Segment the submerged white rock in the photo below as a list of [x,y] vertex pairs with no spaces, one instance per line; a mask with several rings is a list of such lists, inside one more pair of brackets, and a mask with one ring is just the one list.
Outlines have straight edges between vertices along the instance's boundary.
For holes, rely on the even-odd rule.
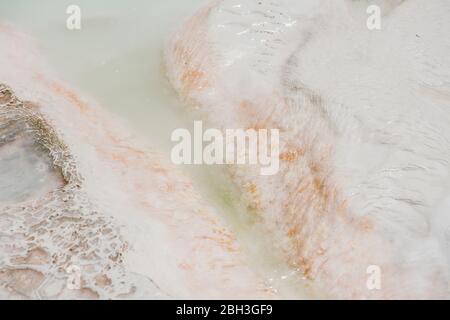
[[[282,275],[283,282],[309,284],[321,297],[344,298],[449,298],[449,175],[450,39],[450,4],[446,0],[367,1],[335,0],[213,0],[185,23],[167,47],[165,58],[169,78],[186,104],[197,107],[210,126],[223,129],[248,128],[281,129],[280,172],[272,177],[261,176],[259,166],[230,167],[232,179],[240,188],[252,220],[260,221],[265,233],[246,236],[249,243],[272,242],[293,270]],[[304,294],[287,293],[253,265],[261,262],[242,248],[241,243],[217,209],[193,186],[193,182],[160,155],[145,148],[93,102],[58,79],[42,59],[32,39],[0,23],[0,298],[305,298]],[[125,38],[117,52],[106,53],[92,45],[87,66],[94,67],[97,60],[119,58],[139,41]],[[375,3],[381,7],[381,30],[368,30],[366,7]],[[139,90],[140,79],[124,72],[128,85],[112,87]],[[100,27],[123,36],[128,29],[108,23]],[[130,102],[130,93],[116,90],[112,99]],[[372,291],[371,275],[379,271],[381,289]],[[88,16],[85,25],[92,36],[100,35],[88,27],[102,24]],[[74,36],[69,47],[92,40]],[[148,105],[136,98],[134,102],[143,109]],[[123,70],[114,69],[121,84]],[[124,20],[137,20],[132,14]],[[154,30],[155,19],[149,19]]]
[[[206,5],[184,24],[167,47],[166,64],[170,80],[186,104],[196,105],[214,128],[279,128],[281,132],[281,172],[273,177],[260,177],[257,168],[231,168],[233,178],[242,188],[244,197],[259,216],[288,261],[332,297],[351,298],[449,298],[450,270],[450,188],[450,37],[450,2],[443,0],[372,1],[328,0],[218,0]],[[367,7],[375,3],[381,7],[381,30],[367,29]],[[380,267],[382,288],[371,291],[367,284],[370,266]]]

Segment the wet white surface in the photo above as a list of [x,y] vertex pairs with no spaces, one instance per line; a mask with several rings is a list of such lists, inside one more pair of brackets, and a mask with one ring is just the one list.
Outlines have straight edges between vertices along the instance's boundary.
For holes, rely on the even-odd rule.
[[[248,169],[232,168],[237,185],[255,185],[247,193],[250,199],[256,193],[254,203],[265,218],[275,242],[281,245],[294,262],[307,260],[302,269],[327,287],[326,291],[339,296],[356,297],[448,297],[449,269],[449,216],[444,214],[442,207],[449,194],[448,182],[450,175],[449,87],[450,81],[449,2],[444,0],[369,1],[297,0],[229,0],[212,3],[182,28],[167,54],[171,81],[189,104],[192,100],[216,127],[228,128],[238,124],[244,128],[267,127],[282,127],[280,152],[288,155],[274,179],[265,179]],[[384,271],[385,289],[377,293],[366,288],[366,268],[373,263]],[[381,30],[367,28],[368,6],[374,2],[380,6]]]
[[[270,117],[292,129],[287,145],[303,147],[300,137],[307,137],[317,130],[317,141],[309,150],[312,158],[323,151],[322,145],[330,145],[329,162],[333,176],[325,175],[348,202],[351,221],[367,216],[376,226],[376,240],[371,241],[367,235],[355,242],[357,249],[349,250],[345,238],[351,234],[344,228],[337,234],[330,220],[323,223],[330,251],[336,251],[334,258],[344,256],[340,265],[330,260],[327,273],[333,276],[325,283],[340,296],[348,293],[332,283],[343,280],[362,297],[366,294],[365,279],[367,266],[377,254],[386,270],[392,270],[392,290],[398,295],[404,295],[403,286],[411,289],[406,294],[444,297],[448,278],[448,186],[449,166],[448,93],[449,81],[448,4],[439,0],[430,1],[423,9],[418,0],[383,2],[385,27],[380,33],[370,33],[365,27],[366,12],[362,2],[300,1],[248,1],[245,5],[229,0],[212,15],[208,25],[215,49],[224,55],[218,63],[222,77],[209,97],[219,98],[208,110],[217,126],[234,126],[240,114],[222,102],[233,96],[256,100],[275,87],[294,100],[300,98],[303,104],[285,106],[286,110],[278,108]],[[68,31],[65,25],[67,7],[73,1],[30,1],[0,2],[0,21],[9,22],[35,37],[40,50],[62,80],[90,96],[125,122],[146,143],[168,153],[171,130],[192,123],[165,80],[161,60],[165,39],[202,1],[77,1],[82,11],[82,30]],[[251,218],[245,218],[245,209],[236,202],[240,195],[223,175],[220,168],[183,168],[195,177],[196,186],[214,205],[236,233],[253,267],[264,274],[264,278],[286,297],[303,296],[302,284],[274,253],[270,237],[253,228]],[[285,168],[287,174],[274,183],[257,179],[257,186],[263,186],[260,199],[267,204],[266,211],[273,220],[274,240],[287,245],[294,258],[301,254],[295,244],[292,250],[279,225],[280,220],[290,228],[289,221],[283,221],[280,201],[297,212],[310,205],[286,188],[297,183],[300,175],[310,165],[299,162]],[[127,233],[142,254],[146,249],[146,242],[155,239],[145,233],[157,227],[149,220],[145,223],[135,216]],[[266,30],[270,15],[261,14],[261,6],[280,6],[284,9],[271,26],[275,39]],[[155,276],[163,274],[164,264],[156,272],[142,255],[131,257],[134,268],[143,274],[150,268]],[[312,224],[303,241],[317,238],[316,225]],[[305,124],[305,105],[309,107],[309,123]],[[212,67],[207,74],[214,74],[218,70]],[[351,282],[356,268],[359,276]],[[325,162],[322,157],[310,161]],[[315,190],[310,197],[315,198],[319,192]],[[348,260],[341,252],[350,253]],[[388,257],[386,248],[393,251]]]

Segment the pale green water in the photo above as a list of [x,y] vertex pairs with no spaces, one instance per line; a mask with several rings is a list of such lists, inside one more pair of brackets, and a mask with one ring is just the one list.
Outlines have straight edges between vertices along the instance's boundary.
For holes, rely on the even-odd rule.
[[[192,128],[192,120],[185,113],[167,83],[162,70],[162,51],[165,40],[171,34],[184,18],[194,11],[204,0],[168,0],[160,1],[138,0],[117,1],[105,0],[39,0],[0,0],[0,20],[14,24],[21,30],[34,36],[44,55],[61,78],[73,86],[96,100],[104,107],[120,117],[149,144],[157,147],[168,155],[171,146],[170,135],[175,128],[183,127]],[[189,167],[187,171],[193,176],[197,186],[221,211],[239,237],[240,243],[246,248],[252,264],[287,297],[294,297],[304,296],[302,286],[292,275],[293,271],[284,266],[273,252],[261,232],[254,228],[246,217],[245,210],[238,202],[238,193],[226,179],[222,168],[204,167]],[[81,30],[71,30],[66,29],[67,6],[77,4],[81,9]]]
[[[126,1],[90,0],[18,0],[14,1],[0,0],[0,19],[14,24],[22,30],[35,36],[42,51],[50,61],[53,68],[68,82],[94,98],[102,105],[128,121],[132,127],[152,139],[151,143],[161,144],[164,148],[169,144],[171,131],[181,125],[181,119],[176,114],[177,104],[166,84],[161,71],[161,52],[166,38],[180,24],[179,20],[188,15],[205,0],[167,0],[163,1],[131,0]],[[81,8],[81,30],[70,30],[66,29],[67,7],[74,4]]]

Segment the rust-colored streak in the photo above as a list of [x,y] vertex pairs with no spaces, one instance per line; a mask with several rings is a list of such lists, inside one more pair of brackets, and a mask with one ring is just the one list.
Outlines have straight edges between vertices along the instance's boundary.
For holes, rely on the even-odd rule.
[[203,90],[210,85],[210,81],[207,76],[205,70],[213,68],[213,64],[209,58],[208,44],[205,40],[208,32],[207,27],[207,23],[210,13],[211,7],[207,6],[200,11],[188,21],[180,32],[169,50],[170,52],[172,66],[167,67],[175,70],[174,75],[180,82],[180,94],[183,99],[189,99],[191,94],[195,91]]
[[41,82],[53,92],[59,96],[63,97],[74,106],[78,108],[81,112],[88,112],[89,108],[86,102],[82,101],[75,92],[69,89],[63,85],[55,81],[46,79],[44,76],[38,73],[39,74],[35,74],[35,79]]

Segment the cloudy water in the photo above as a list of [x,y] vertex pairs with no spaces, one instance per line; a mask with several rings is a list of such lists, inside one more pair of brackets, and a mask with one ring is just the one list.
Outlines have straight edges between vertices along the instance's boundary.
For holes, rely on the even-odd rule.
[[[168,156],[172,145],[170,137],[173,130],[180,127],[192,127],[192,118],[187,116],[164,76],[162,65],[162,50],[168,37],[204,0],[167,0],[163,1],[131,0],[126,1],[88,0],[71,1],[61,0],[18,0],[14,1],[0,0],[0,21],[9,23],[34,37],[40,50],[61,79],[84,94],[96,100],[101,105],[123,121],[149,145],[163,151]],[[245,209],[237,200],[239,194],[228,181],[222,169],[203,166],[186,168],[203,194],[219,209],[237,234],[241,243],[250,257],[251,263],[256,269],[263,273],[269,282],[288,297],[304,296],[303,292],[298,292],[302,286],[294,276],[295,271],[288,269],[275,254],[262,235],[246,217]],[[78,5],[81,9],[81,30],[70,30],[66,29],[67,9],[71,5]]]

